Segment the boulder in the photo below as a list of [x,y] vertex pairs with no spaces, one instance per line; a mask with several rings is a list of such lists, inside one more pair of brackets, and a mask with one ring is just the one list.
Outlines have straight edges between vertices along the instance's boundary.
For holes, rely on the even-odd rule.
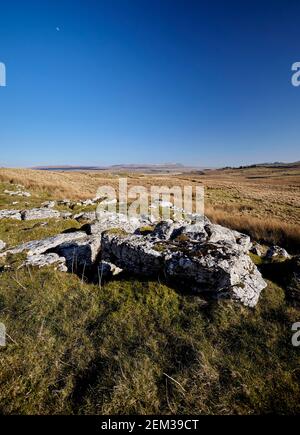
[[260,273],[247,254],[249,249],[249,241],[248,237],[218,225],[208,224],[199,224],[194,227],[180,223],[172,223],[168,221],[159,223],[151,233],[144,236],[136,234],[129,234],[119,231],[108,231],[102,234],[101,253],[102,259],[112,263],[126,271],[139,275],[148,276],[156,276],[160,274],[174,280],[199,292],[203,291],[211,293],[214,297],[223,298],[229,298],[240,301],[247,306],[255,306],[259,298],[259,294],[266,284]]
[[266,258],[271,259],[276,258],[280,258],[287,259],[291,258],[291,257],[285,249],[275,245],[273,246],[272,246],[268,249],[266,254]]
[[100,281],[103,277],[103,279],[107,279],[117,275],[121,273],[122,271],[122,269],[111,263],[103,260],[98,265],[98,277]]
[[10,196],[18,196],[29,197],[32,195],[28,192],[19,190],[15,191],[4,190],[4,193],[9,195]]
[[146,220],[144,215],[141,219],[132,217],[131,218],[124,214],[105,211],[96,211],[96,219],[87,229],[88,234],[100,234],[104,231],[114,228],[117,228],[125,231],[131,233],[141,226],[147,224],[145,223],[151,222]]
[[56,204],[56,202],[54,201],[45,201],[47,202],[43,202],[41,205],[41,207],[46,208],[53,208]]
[[260,245],[259,244],[255,244],[251,247],[250,251],[251,253],[260,257],[262,256],[262,249]]
[[95,221],[96,219],[96,212],[80,212],[82,213],[78,213],[73,216],[74,219],[80,221],[78,220]]
[[82,239],[86,238],[86,233],[80,231],[75,232],[59,234],[45,239],[26,242],[22,244],[15,247],[9,249],[0,254],[0,258],[8,254],[8,253],[12,254],[16,254],[20,253],[25,252],[30,256],[44,253],[55,248],[60,245],[67,242],[73,242]]
[[67,267],[70,272],[84,272],[89,273],[91,269],[95,262],[99,252],[101,244],[101,238],[98,236],[94,236],[84,235],[86,236],[77,240],[72,240],[63,243],[52,249],[53,252],[57,253],[60,257],[64,257],[66,262]]
[[176,281],[184,284],[189,283],[195,290],[209,292],[215,297],[220,298],[229,298],[234,300],[238,300],[247,306],[255,306],[258,301],[261,290],[265,288],[266,284],[263,279],[260,273],[247,254],[241,252],[240,248],[228,242],[204,243],[197,245],[189,245],[183,252],[181,251],[167,254],[165,258],[166,265],[165,270],[167,275],[176,279]]
[[61,212],[60,215],[61,218],[64,219],[68,219],[72,218],[72,213],[70,212]]
[[59,270],[60,271],[65,272],[68,270],[66,264],[65,265],[66,261],[65,258],[61,257],[55,253],[49,253],[45,254],[39,254],[29,255],[26,260],[23,264],[22,266],[29,266],[36,267],[40,268],[52,265],[54,265],[55,270]]
[[0,210],[0,219],[11,219],[22,220],[21,214],[19,210]]
[[34,209],[25,210],[21,212],[22,219],[25,220],[48,219],[46,218],[59,218],[60,216],[60,212],[52,209],[50,208],[32,208]]
[[134,274],[141,275],[149,277],[157,275],[163,271],[163,255],[159,251],[155,250],[155,245],[151,239],[146,236],[132,235],[128,235],[119,231],[109,231],[102,233],[101,250],[101,256],[102,260],[110,262],[122,269]]

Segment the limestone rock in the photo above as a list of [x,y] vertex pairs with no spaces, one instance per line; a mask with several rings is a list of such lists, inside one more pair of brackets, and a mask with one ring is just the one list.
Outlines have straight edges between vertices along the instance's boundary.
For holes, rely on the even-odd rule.
[[53,208],[56,204],[56,202],[54,201],[45,201],[47,202],[43,202],[41,205],[41,207],[46,208]]
[[163,269],[163,254],[155,250],[155,246],[147,236],[131,235],[122,234],[108,231],[102,234],[101,249],[101,254],[102,260],[111,262],[120,268],[137,275],[150,276],[158,275]]
[[21,212],[22,219],[25,220],[45,219],[50,218],[59,218],[60,216],[60,212],[52,209],[50,208],[32,208],[34,209],[25,210]]
[[101,261],[98,265],[98,276],[101,281],[101,278],[105,279],[110,278],[119,274],[122,272],[122,269],[111,263],[106,261]]
[[67,267],[69,271],[74,272],[88,272],[95,262],[100,249],[101,243],[101,238],[98,236],[92,236],[84,235],[86,236],[77,240],[71,240],[58,245],[55,249],[51,249],[55,252],[61,257],[65,258]]
[[114,228],[118,228],[130,233],[133,232],[142,225],[149,222],[145,220],[145,217],[140,218],[142,219],[128,217],[124,214],[105,211],[100,211],[102,212],[96,211],[96,220],[89,226],[88,233],[91,234],[100,234],[104,231]]
[[288,259],[291,258],[291,257],[285,249],[275,245],[269,248],[266,254],[266,258],[272,259],[273,258],[284,258]]
[[255,246],[254,244],[250,250],[251,253],[260,257],[262,256],[262,252],[261,247],[259,244],[255,244]]
[[238,300],[247,306],[255,306],[258,301],[261,290],[267,286],[257,268],[252,262],[249,256],[241,252],[239,248],[230,243],[204,243],[199,245],[191,246],[183,252],[169,253],[166,257],[166,273],[180,282],[186,283],[189,282],[192,286],[200,291],[204,291],[212,293],[216,297],[224,297]]
[[4,249],[6,247],[6,243],[4,241],[0,240],[0,251]]
[[95,221],[96,219],[96,212],[80,212],[82,213],[78,213],[73,216],[74,219],[77,220]]
[[29,197],[32,195],[28,192],[19,190],[15,191],[4,190],[4,193],[9,195],[10,196],[16,196]]
[[9,249],[0,254],[0,257],[8,254],[8,253],[12,254],[16,254],[24,252],[27,252],[29,256],[34,255],[45,253],[47,251],[51,250],[64,243],[69,242],[75,241],[86,238],[86,233],[79,231],[76,232],[59,234],[55,236],[40,240],[30,241]]
[[41,268],[47,266],[54,265],[56,270],[63,271],[61,272],[65,272],[68,270],[66,265],[66,261],[64,257],[60,257],[55,253],[48,253],[46,254],[39,254],[29,255],[23,265],[26,266],[31,266]]
[[72,218],[72,213],[70,212],[62,212],[61,211],[60,216],[62,219],[67,219]]
[[22,219],[21,214],[19,210],[0,210],[0,219],[13,219],[20,220]]
[[218,225],[201,223],[195,226],[179,226],[183,223],[172,223],[168,221],[159,223],[151,234],[144,236],[136,234],[130,235],[115,231],[108,231],[102,234],[101,254],[103,260],[111,262],[126,271],[143,276],[153,276],[161,274],[174,280],[178,283],[189,286],[199,291],[209,292],[216,297],[225,297],[240,301],[245,305],[253,307],[257,304],[261,290],[267,286],[260,273],[247,254],[250,244],[248,237]]

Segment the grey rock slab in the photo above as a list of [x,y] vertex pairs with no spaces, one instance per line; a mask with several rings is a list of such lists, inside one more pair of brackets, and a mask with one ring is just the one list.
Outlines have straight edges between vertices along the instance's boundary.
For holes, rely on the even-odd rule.
[[11,219],[22,220],[21,213],[19,210],[0,210],[0,219]]
[[271,246],[267,251],[266,256],[268,258],[276,258],[280,257],[288,259],[291,258],[290,254],[283,248],[279,246],[273,245],[275,246]]
[[86,232],[77,231],[72,233],[65,233],[54,236],[40,240],[26,242],[15,247],[9,249],[0,254],[0,257],[8,254],[8,253],[12,254],[16,254],[26,252],[30,255],[35,255],[44,253],[49,250],[57,247],[57,246],[67,242],[73,242],[82,239],[86,238]]
[[55,253],[47,253],[45,254],[39,254],[29,255],[26,260],[23,264],[22,266],[29,266],[36,267],[40,268],[52,265],[56,266],[55,267],[55,269],[60,271],[65,272],[68,270],[66,264],[66,259],[62,257],[60,257]]
[[59,218],[60,216],[60,212],[52,209],[50,208],[32,208],[34,209],[30,209],[22,211],[21,214],[23,220],[48,219],[46,218]]

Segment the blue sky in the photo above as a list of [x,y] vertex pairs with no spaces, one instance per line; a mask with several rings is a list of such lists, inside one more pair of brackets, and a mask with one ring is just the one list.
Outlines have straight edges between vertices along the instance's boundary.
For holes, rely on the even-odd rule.
[[0,166],[22,166],[62,164],[104,165],[122,163],[148,163],[179,162],[190,165],[209,166],[235,165],[266,161],[299,161],[300,127],[300,89],[291,85],[291,64],[300,60],[300,4],[298,0],[225,1],[187,0],[0,0],[0,61],[7,65],[7,87],[0,87]]

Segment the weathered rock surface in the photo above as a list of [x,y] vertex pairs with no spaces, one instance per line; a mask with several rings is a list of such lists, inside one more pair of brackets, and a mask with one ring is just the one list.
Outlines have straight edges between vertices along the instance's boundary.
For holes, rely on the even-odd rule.
[[4,249],[6,247],[6,243],[4,241],[0,240],[0,251]]
[[117,275],[121,273],[122,271],[122,269],[111,263],[107,262],[103,260],[98,264],[98,275],[99,279],[103,279],[101,278],[107,279]]
[[4,190],[4,193],[9,195],[10,196],[16,196],[29,197],[32,195],[28,192],[19,190],[15,191]]
[[96,219],[96,212],[82,212],[75,214],[73,217],[74,219],[79,221],[82,220],[91,221],[95,221]]
[[65,258],[67,267],[69,271],[76,272],[86,272],[88,273],[95,262],[100,249],[101,243],[101,237],[97,236],[92,236],[86,235],[82,238],[77,240],[71,240],[58,245],[54,250],[59,256]]
[[162,274],[183,284],[191,286],[200,291],[210,292],[217,297],[225,297],[237,300],[248,306],[256,306],[261,290],[267,286],[260,273],[247,254],[251,244],[248,237],[218,225],[208,224],[204,220],[202,225],[194,226],[184,226],[180,227],[180,223],[163,222],[158,225],[152,233],[145,236],[124,234],[112,231],[108,231],[102,235],[101,255],[104,260],[112,263],[125,270],[139,275],[150,276]]
[[275,245],[273,246],[272,246],[267,250],[266,257],[267,258],[271,259],[272,258],[284,258],[288,259],[291,258],[291,257],[285,249]]
[[56,204],[56,202],[54,201],[45,201],[47,202],[43,202],[41,205],[41,207],[46,208],[53,208]]
[[65,263],[66,263],[66,259],[64,257],[60,257],[55,253],[48,253],[46,254],[39,254],[29,255],[23,265],[24,266],[31,266],[41,268],[47,266],[54,265],[55,269],[63,272],[67,272],[68,269]]
[[8,254],[8,253],[12,254],[16,254],[24,252],[27,252],[28,255],[35,255],[45,253],[45,252],[55,248],[60,245],[67,242],[73,242],[82,239],[86,238],[86,233],[80,231],[77,232],[60,234],[55,236],[40,240],[30,241],[9,249],[0,254],[0,258]]
[[67,219],[72,218],[72,213],[70,212],[62,212],[61,211],[60,216],[62,219]]
[[110,262],[127,271],[138,275],[151,276],[157,275],[163,271],[163,254],[155,249],[154,243],[146,236],[120,234],[108,231],[102,235],[101,252],[101,256],[103,260]]
[[40,219],[55,218],[59,218],[60,216],[60,212],[52,209],[50,208],[32,208],[34,209],[25,210],[21,212],[22,220],[31,220]]
[[262,256],[262,249],[260,245],[256,243],[257,244],[254,244],[250,250],[251,253],[260,257]]
[[109,229],[116,228],[123,230],[127,232],[134,232],[138,228],[143,225],[150,222],[144,217],[139,218],[141,219],[135,218],[129,218],[125,215],[120,213],[116,213],[105,211],[100,212],[96,212],[96,220],[90,224],[87,231],[91,234],[100,234],[104,231]]
[[[28,252],[25,264],[40,267],[52,264],[58,269],[79,273],[96,273],[102,277],[107,278],[123,271],[148,277],[160,275],[181,285],[200,292],[205,291],[219,298],[230,298],[252,307],[256,305],[261,290],[267,286],[260,273],[249,257],[248,252],[252,245],[249,237],[218,225],[211,224],[207,218],[198,219],[194,225],[185,221],[166,221],[150,226],[153,222],[152,217],[130,218],[121,214],[103,211],[96,214],[97,219],[83,226],[81,231],[61,234],[42,240],[28,242],[0,253],[0,258],[10,253]],[[149,229],[144,232],[139,229],[144,226]],[[56,210],[44,208],[48,213]]]
[[0,210],[0,219],[11,219],[22,220],[21,214],[19,210]]
[[[5,219],[28,220],[35,220],[53,218],[57,218],[64,217],[62,212],[62,217],[60,212],[51,208],[43,207],[45,208],[36,208],[25,210],[0,210],[0,219]],[[72,215],[70,213],[68,216]]]

